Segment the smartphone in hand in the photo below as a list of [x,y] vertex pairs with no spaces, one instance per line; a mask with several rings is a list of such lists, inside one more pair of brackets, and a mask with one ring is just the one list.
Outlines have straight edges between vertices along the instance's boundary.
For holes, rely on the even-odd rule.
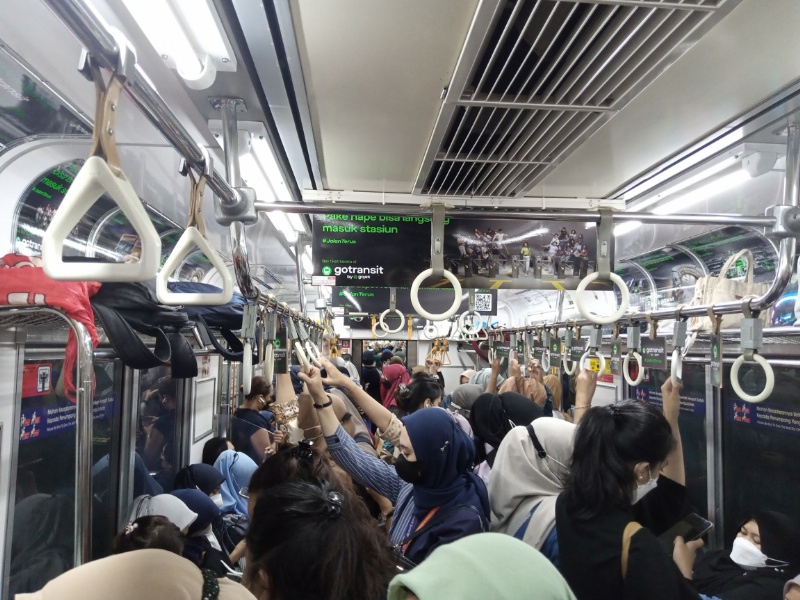
[[676,537],[680,536],[687,542],[695,540],[703,536],[713,528],[713,523],[693,512],[677,523],[665,533],[659,536],[659,540],[671,557],[672,554],[674,541]]

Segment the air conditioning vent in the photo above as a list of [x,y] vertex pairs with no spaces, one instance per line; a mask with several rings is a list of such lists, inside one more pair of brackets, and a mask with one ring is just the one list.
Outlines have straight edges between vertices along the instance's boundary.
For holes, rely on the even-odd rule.
[[[488,29],[472,28],[469,36],[483,36],[482,41],[468,38],[426,153],[414,191],[424,194],[450,196],[515,197],[524,195],[567,155],[623,107],[741,0],[511,0],[498,4]],[[479,54],[468,57],[467,48],[479,48]]]

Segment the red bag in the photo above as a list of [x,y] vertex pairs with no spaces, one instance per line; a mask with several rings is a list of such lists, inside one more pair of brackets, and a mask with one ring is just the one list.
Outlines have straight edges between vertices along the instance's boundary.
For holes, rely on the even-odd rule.
[[[0,259],[0,305],[29,306],[33,305],[46,306],[61,309],[71,318],[83,324],[91,336],[93,348],[98,345],[98,338],[92,309],[89,298],[100,289],[101,284],[97,282],[57,281],[48,277],[44,272],[39,258],[12,254],[8,254]],[[77,358],[77,341],[74,334],[70,328],[65,358],[65,388],[69,400],[75,401],[77,392],[74,380],[74,371]]]

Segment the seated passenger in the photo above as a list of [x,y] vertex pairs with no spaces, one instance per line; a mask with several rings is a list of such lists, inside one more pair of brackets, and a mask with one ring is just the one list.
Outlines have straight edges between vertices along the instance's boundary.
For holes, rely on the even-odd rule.
[[362,503],[351,496],[333,490],[327,483],[298,481],[277,486],[261,493],[254,508],[252,524],[247,536],[248,563],[246,581],[250,590],[260,598],[280,599],[377,600],[383,597],[389,580],[395,568],[392,555],[375,532]]
[[514,428],[503,440],[497,452],[489,488],[489,496],[492,509],[492,530],[510,535],[530,545],[544,554],[558,567],[558,546],[555,528],[555,506],[557,496],[563,491],[569,471],[575,428],[573,424],[550,418],[540,418],[527,426]]
[[395,503],[395,513],[390,532],[390,542],[409,562],[420,563],[435,547],[488,528],[488,496],[483,482],[469,470],[474,459],[474,444],[444,409],[421,410],[405,418],[399,445],[402,454],[395,467],[362,452],[339,424],[324,392],[322,377],[315,367],[307,374],[301,374],[314,399],[329,451],[336,462],[360,484],[373,489]]
[[158,549],[146,549],[133,552],[127,552],[87,563],[71,570],[51,581],[39,592],[31,594],[18,594],[16,600],[106,600],[111,597],[119,600],[196,599],[213,597],[214,590],[218,590],[218,600],[255,600],[254,596],[240,584],[226,579],[217,579],[210,571],[204,573],[189,561],[171,552]]
[[185,534],[188,530],[190,525],[196,520],[198,515],[192,511],[178,498],[170,494],[161,494],[156,496],[140,496],[134,499],[133,506],[129,517],[128,522],[132,523],[142,516],[161,516],[166,518],[175,525]]
[[11,547],[9,581],[9,593],[12,598],[17,594],[39,590],[48,582],[71,568],[73,564],[74,505],[71,497],[46,494],[35,494],[20,501],[13,508],[13,527],[11,535]]
[[224,437],[214,437],[204,443],[202,455],[202,463],[213,466],[220,454],[226,450],[235,450],[233,443],[228,439]]
[[167,518],[162,516],[143,516],[130,523],[113,538],[112,549],[114,554],[119,554],[136,550],[149,549],[160,549],[180,555],[183,553],[185,539],[179,528]]
[[252,378],[250,394],[246,395],[242,404],[234,413],[231,423],[231,429],[232,439],[235,449],[248,455],[257,464],[263,462],[267,450],[272,442],[269,433],[272,429],[272,425],[262,412],[267,406],[272,395],[272,385],[265,378],[257,376]]
[[754,514],[742,523],[731,548],[705,553],[698,556],[694,563],[692,580],[697,590],[703,594],[717,597],[723,600],[770,600],[781,597],[787,577],[800,571],[800,530],[794,521],[782,513],[771,511],[763,511]]
[[[633,401],[588,409],[576,432],[572,462],[566,489],[556,500],[556,521],[560,568],[579,600],[601,600],[623,598],[630,600],[674,600],[699,598],[691,584],[669,557],[654,534],[634,521],[632,506],[656,487],[659,474],[675,444],[669,423],[656,407]],[[690,554],[703,544],[700,540],[681,546]],[[676,543],[675,561],[682,565],[686,562]]]
[[509,536],[493,533],[482,533],[465,538],[439,548],[421,565],[411,571],[399,574],[390,582],[388,600],[441,600],[445,599],[476,600],[500,599],[507,600],[576,600],[562,575],[539,552]]
[[257,468],[257,464],[244,453],[227,450],[220,454],[214,465],[226,478],[221,487],[223,502],[221,508],[222,513],[234,511],[243,516],[247,517],[247,501],[246,496],[250,478]]
[[172,494],[185,503],[187,507],[198,515],[196,520],[189,526],[182,555],[201,568],[208,568],[215,572],[218,577],[224,577],[232,566],[227,553],[222,551],[222,547],[213,530],[212,526],[220,518],[220,510],[208,496],[199,490],[195,489],[174,490]]
[[225,480],[224,475],[217,469],[212,466],[202,463],[186,466],[178,472],[175,478],[174,485],[174,490],[189,489],[198,489],[211,498],[218,507],[221,507],[223,502],[220,490],[222,484]]

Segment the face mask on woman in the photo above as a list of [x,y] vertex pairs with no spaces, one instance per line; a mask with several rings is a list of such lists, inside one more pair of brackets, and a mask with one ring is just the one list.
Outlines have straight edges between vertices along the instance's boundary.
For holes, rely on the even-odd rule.
[[400,455],[396,461],[395,466],[397,474],[401,479],[413,485],[418,485],[424,480],[419,461],[408,461],[404,455]]
[[221,493],[218,493],[211,496],[211,499],[217,507],[221,508],[223,505],[224,501]]
[[734,540],[731,554],[730,555],[731,560],[742,567],[751,569],[770,566],[775,567],[787,566],[788,563],[767,557],[758,547],[747,538],[737,536]]
[[[632,504],[636,504],[648,493],[657,487],[658,475],[654,478],[649,478],[648,482],[639,486],[637,483],[637,487],[634,491],[632,500]],[[648,464],[648,477],[650,477],[650,468]]]

